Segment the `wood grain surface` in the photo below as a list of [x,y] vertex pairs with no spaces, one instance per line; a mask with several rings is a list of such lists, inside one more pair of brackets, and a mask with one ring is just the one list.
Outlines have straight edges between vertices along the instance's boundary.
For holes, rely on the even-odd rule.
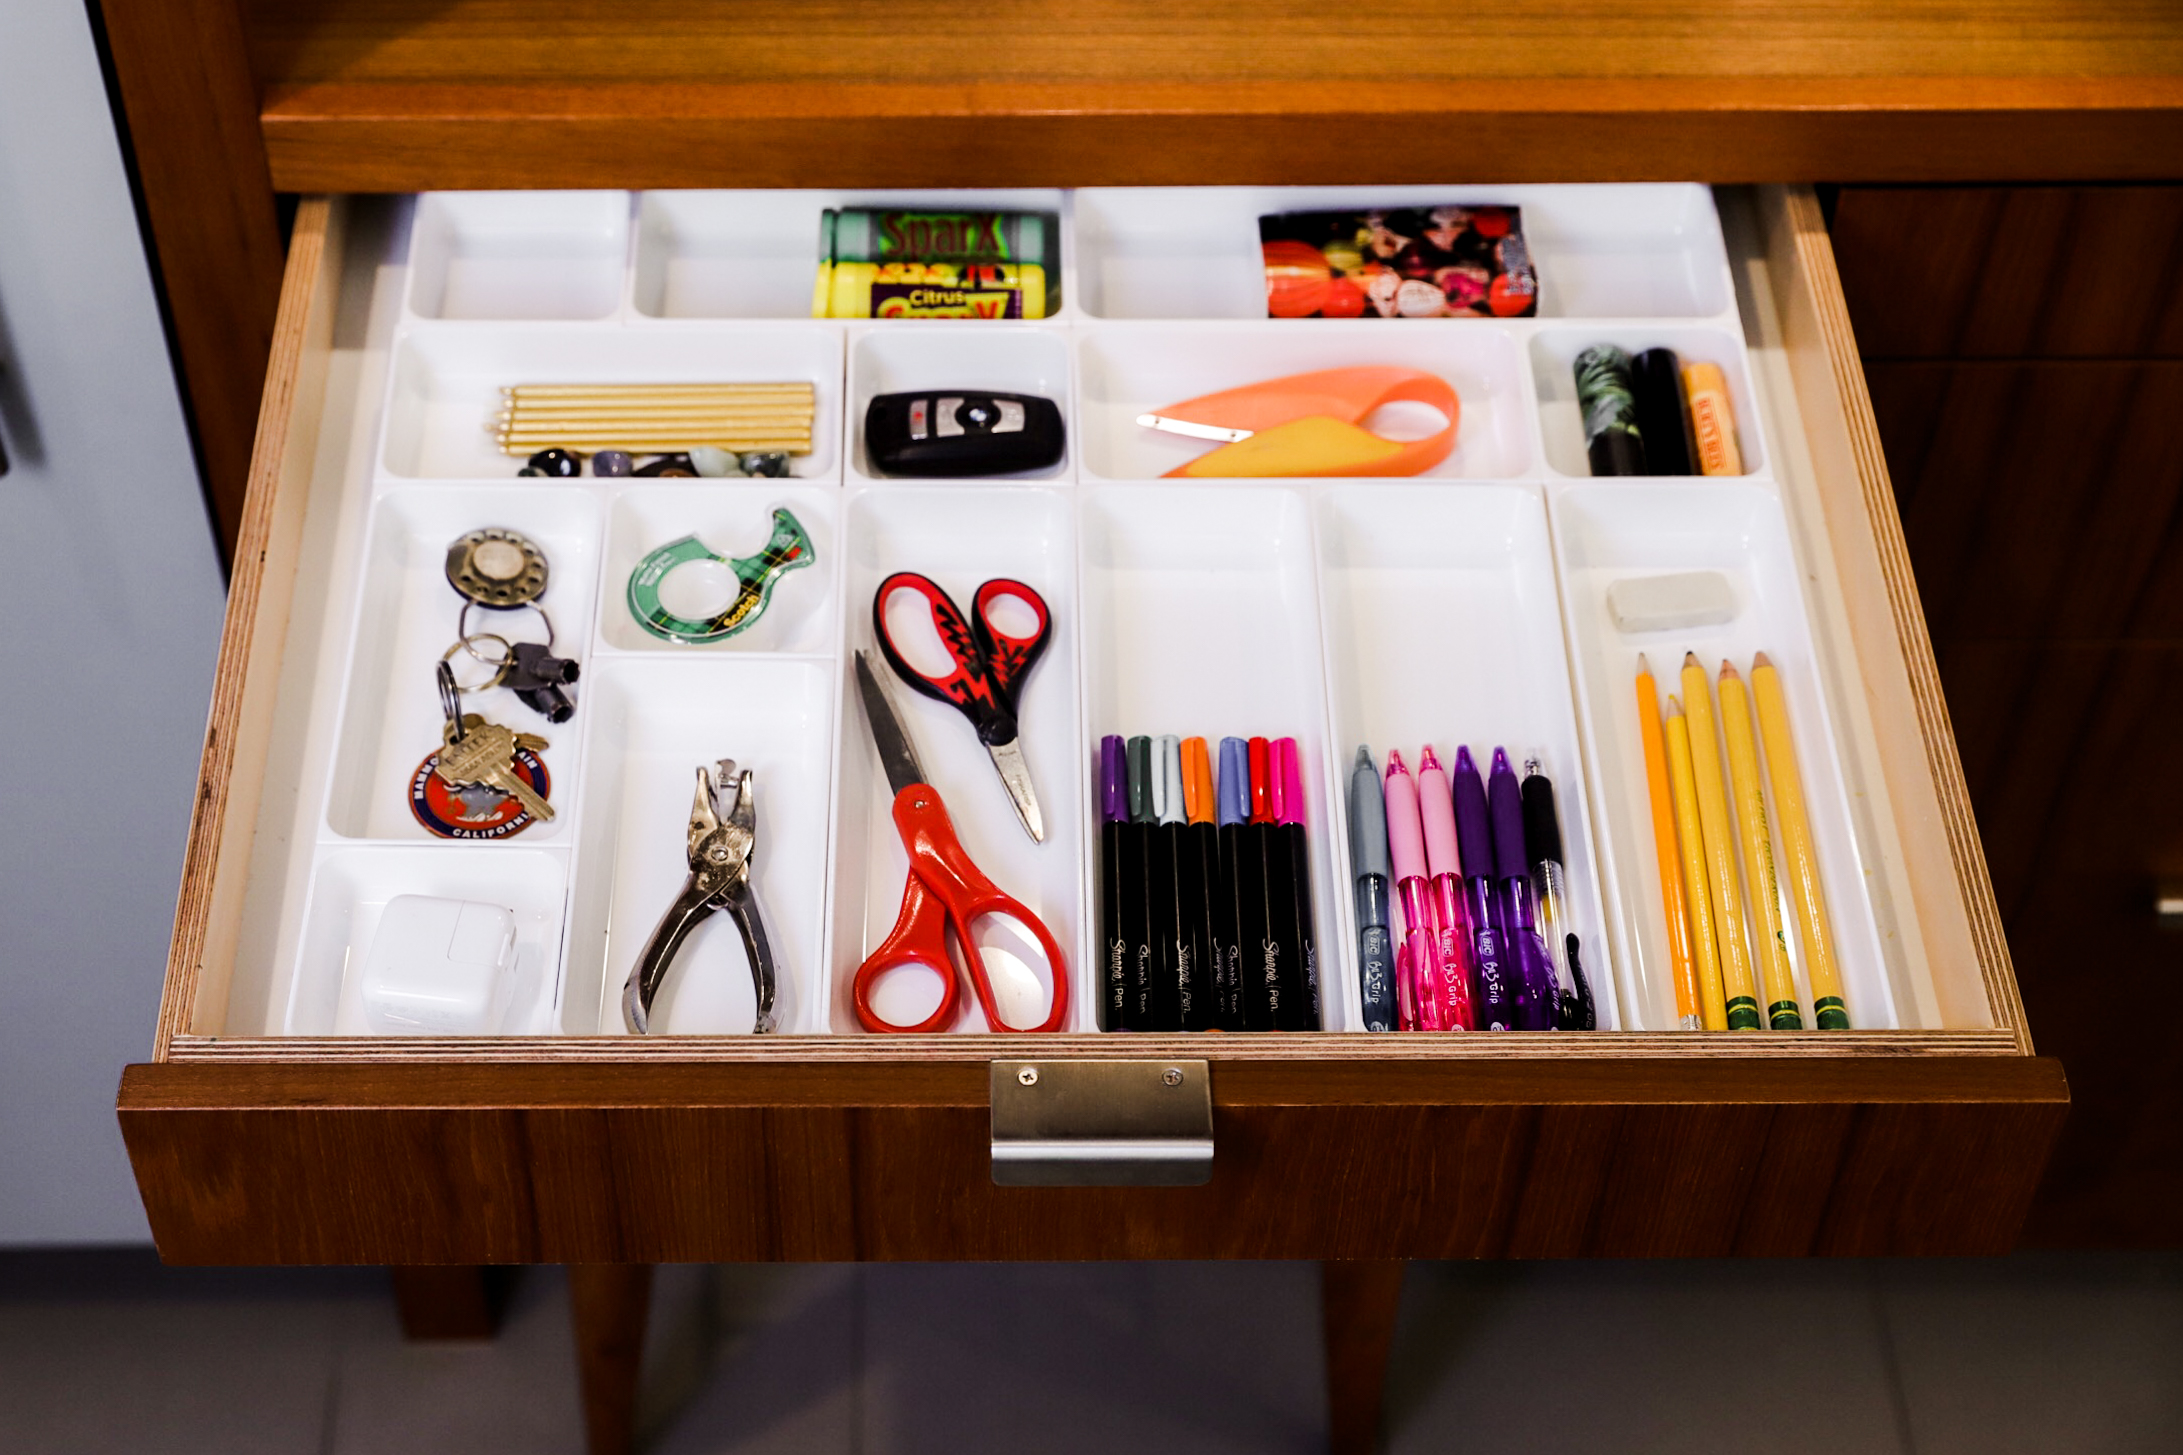
[[2056,1063],[2028,1057],[1923,1060],[1536,1066],[1232,1063],[1214,1071],[1216,1151],[1212,1183],[1200,1189],[998,1189],[991,1184],[985,1060],[888,1067],[130,1067],[122,1085],[121,1120],[162,1257],[181,1263],[804,1261],[877,1259],[1340,1258],[1996,1253],[2010,1246],[2068,1098]]
[[236,547],[281,286],[283,245],[258,111],[258,92],[247,58],[235,0],[164,0],[153,4],[101,0],[108,49],[127,124],[126,138],[151,235],[152,260],[181,370],[182,389],[224,556]]

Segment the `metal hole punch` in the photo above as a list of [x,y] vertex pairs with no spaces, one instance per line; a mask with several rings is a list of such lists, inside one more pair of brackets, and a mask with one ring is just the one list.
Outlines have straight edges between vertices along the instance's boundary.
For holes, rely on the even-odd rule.
[[725,909],[735,921],[747,954],[756,990],[755,1035],[775,1030],[776,964],[750,881],[756,838],[753,774],[746,770],[739,773],[733,760],[719,760],[717,784],[708,769],[700,765],[687,832],[688,880],[647,941],[624,989],[624,1020],[631,1033],[646,1034],[654,1000],[681,946],[699,923],[717,910]]

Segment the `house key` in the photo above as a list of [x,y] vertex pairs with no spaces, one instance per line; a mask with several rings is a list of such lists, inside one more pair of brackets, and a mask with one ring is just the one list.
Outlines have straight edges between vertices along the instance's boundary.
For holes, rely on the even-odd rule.
[[555,817],[555,810],[526,783],[514,769],[518,748],[535,753],[548,745],[546,739],[518,733],[475,714],[465,714],[458,721],[451,720],[444,729],[447,741],[438,755],[434,772],[452,788],[483,787],[516,799],[535,820],[548,821]]
[[446,716],[442,748],[426,758],[412,776],[409,793],[412,811],[424,828],[441,837],[474,840],[500,839],[518,832],[534,821],[550,820],[555,813],[547,799],[551,782],[539,752],[548,745],[543,738],[515,732],[480,715],[461,712],[461,690],[447,661],[438,667],[438,688]]

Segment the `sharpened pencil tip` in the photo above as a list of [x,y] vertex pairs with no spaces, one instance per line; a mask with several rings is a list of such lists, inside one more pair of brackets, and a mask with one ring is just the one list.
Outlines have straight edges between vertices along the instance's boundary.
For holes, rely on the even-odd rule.
[[1701,665],[1697,659],[1694,651],[1686,651],[1684,662],[1684,667],[1688,667]]
[[1721,680],[1740,680],[1740,675],[1732,662],[1724,657],[1719,670],[1719,676]]
[[1679,701],[1672,693],[1667,700],[1667,717],[1676,718],[1683,716],[1683,711]]
[[1753,661],[1753,671],[1773,666],[1765,652],[1761,651],[1755,654]]
[[1638,674],[1643,675],[1651,675],[1648,658],[1645,653],[1640,652],[1638,659]]

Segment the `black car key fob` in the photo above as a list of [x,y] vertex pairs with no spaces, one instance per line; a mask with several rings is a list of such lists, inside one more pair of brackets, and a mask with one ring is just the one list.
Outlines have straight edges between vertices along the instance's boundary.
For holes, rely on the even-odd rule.
[[865,420],[865,443],[875,469],[884,475],[959,477],[1014,473],[1043,469],[1061,461],[1066,436],[1060,411],[1054,401],[1038,396],[960,391],[881,394],[870,401]]

